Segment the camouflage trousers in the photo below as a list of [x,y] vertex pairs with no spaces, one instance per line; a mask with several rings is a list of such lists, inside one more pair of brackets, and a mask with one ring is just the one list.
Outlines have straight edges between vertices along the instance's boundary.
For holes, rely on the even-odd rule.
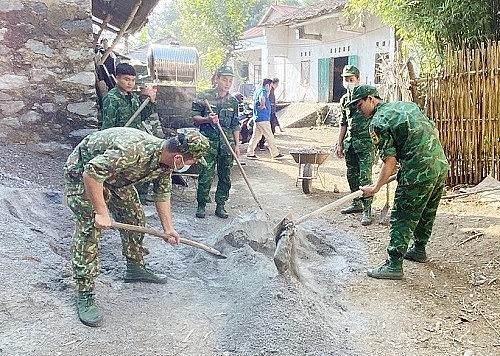
[[414,185],[398,186],[395,193],[394,205],[391,215],[390,221],[391,225],[389,233],[390,235],[390,242],[386,252],[394,259],[402,259],[406,253],[410,240],[414,240],[415,244],[425,246],[430,238],[438,207],[443,191],[445,185],[446,173],[433,180]]
[[[345,157],[347,169],[347,178],[351,192],[358,191],[360,186],[372,184],[372,169],[375,157],[374,149],[368,148],[364,151],[356,152],[352,145],[345,151]],[[370,208],[374,197],[365,197],[360,199],[365,209]]]
[[218,179],[215,195],[215,201],[219,204],[224,204],[228,199],[231,186],[230,174],[233,163],[233,158],[231,154],[220,149],[213,147],[211,142],[211,147],[204,157],[208,165],[204,166],[199,164],[197,166],[199,175],[198,177],[197,200],[198,204],[205,204],[209,202],[209,195],[216,170]]
[[[71,262],[73,270],[73,274],[79,291],[90,291],[94,289],[95,278],[99,275],[99,268],[97,256],[101,234],[100,230],[94,227],[94,210],[90,201],[83,195],[71,195],[67,197],[68,205],[74,214],[75,225],[74,239],[71,254]],[[105,188],[105,197],[107,206],[115,221],[130,224],[145,226],[145,215],[142,207],[139,201],[138,195],[134,187],[129,186],[116,191],[110,190]],[[136,232],[120,231],[122,246],[122,254],[128,259],[142,265],[144,264],[143,258],[144,252],[142,245],[144,234]]]

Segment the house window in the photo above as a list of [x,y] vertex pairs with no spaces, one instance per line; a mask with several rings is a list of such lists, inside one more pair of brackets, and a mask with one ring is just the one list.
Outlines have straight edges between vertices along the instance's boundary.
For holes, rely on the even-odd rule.
[[382,80],[383,76],[383,72],[386,67],[387,67],[389,60],[389,55],[388,51],[383,53],[376,53],[375,56],[375,70],[374,83],[376,84],[380,84]]
[[310,81],[310,61],[301,61],[301,85],[305,86],[309,85]]
[[253,70],[253,75],[254,73],[253,80],[254,85],[261,85],[262,77],[262,71],[261,66],[259,63],[258,65],[254,65]]

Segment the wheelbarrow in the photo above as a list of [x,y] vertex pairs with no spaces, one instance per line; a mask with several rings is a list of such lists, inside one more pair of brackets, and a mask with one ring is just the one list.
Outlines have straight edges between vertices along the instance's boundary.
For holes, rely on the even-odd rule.
[[305,194],[310,194],[312,189],[312,181],[319,178],[323,187],[325,187],[325,176],[319,172],[319,168],[326,160],[330,156],[331,152],[326,150],[317,149],[311,148],[313,149],[303,149],[290,152],[296,163],[298,163],[299,167],[298,175],[296,179],[296,187],[301,180],[302,189]]

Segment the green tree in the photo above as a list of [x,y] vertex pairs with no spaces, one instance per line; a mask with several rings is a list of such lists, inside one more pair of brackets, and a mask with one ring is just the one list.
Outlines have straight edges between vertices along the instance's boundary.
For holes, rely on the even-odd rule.
[[419,56],[424,70],[431,71],[432,64],[440,63],[444,49],[448,45],[457,48],[464,44],[474,46],[487,39],[494,37],[495,31],[493,27],[492,8],[493,0],[473,0],[469,1],[453,0],[382,0],[378,1],[366,0],[350,0],[346,8],[346,12],[361,21],[367,13],[373,13],[380,17],[383,22],[394,27],[399,38],[404,40],[406,49]]
[[250,10],[257,0],[248,0],[242,7],[242,2],[238,0],[178,0],[174,6],[179,16],[175,24],[179,30],[181,43],[194,46],[198,49],[203,67],[209,72],[213,72],[219,66],[226,63],[231,57],[235,49],[237,43],[241,37],[244,30],[244,25],[249,15]]

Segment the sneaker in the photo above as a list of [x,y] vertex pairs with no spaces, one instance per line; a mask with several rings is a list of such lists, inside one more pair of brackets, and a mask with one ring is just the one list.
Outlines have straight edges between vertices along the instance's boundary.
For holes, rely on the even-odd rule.
[[102,313],[98,306],[96,305],[95,300],[94,293],[90,291],[78,292],[77,303],[77,310],[79,318],[83,324],[91,327],[95,327],[100,325],[103,319]]
[[285,157],[284,155],[280,153],[279,155],[278,153],[278,155],[273,158],[275,159],[281,159]]
[[255,160],[259,158],[255,155],[247,155],[246,157],[250,159],[254,159]]
[[163,284],[167,283],[167,278],[161,277],[157,275],[153,272],[143,266],[139,264],[127,261],[127,267],[124,280],[126,283],[143,282],[150,283]]

